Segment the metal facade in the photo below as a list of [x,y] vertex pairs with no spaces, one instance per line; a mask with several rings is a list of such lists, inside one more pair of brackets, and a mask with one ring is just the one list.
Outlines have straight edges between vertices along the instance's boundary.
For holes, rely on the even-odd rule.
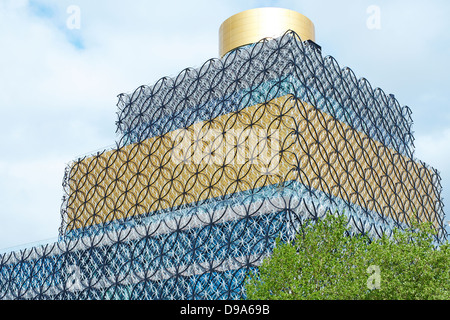
[[63,181],[64,193],[61,215],[60,240],[55,243],[0,255],[0,299],[238,299],[245,296],[244,279],[250,270],[255,270],[273,249],[277,236],[287,241],[298,232],[305,220],[322,218],[329,211],[345,215],[353,231],[375,237],[409,225],[412,219],[432,222],[438,232],[437,241],[446,238],[439,172],[414,157],[411,111],[408,107],[401,107],[394,97],[371,87],[367,79],[357,79],[349,68],[341,68],[333,57],[323,57],[319,46],[310,41],[302,41],[295,32],[290,31],[276,39],[266,40],[231,51],[222,58],[209,60],[201,68],[184,70],[176,78],[163,78],[152,86],[142,86],[132,93],[119,95],[117,128],[120,137],[116,148],[75,160],[67,167]]

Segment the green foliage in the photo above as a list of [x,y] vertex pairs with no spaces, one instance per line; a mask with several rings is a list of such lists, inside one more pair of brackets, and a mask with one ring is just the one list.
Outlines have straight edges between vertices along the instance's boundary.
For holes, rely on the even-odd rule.
[[428,224],[416,224],[410,229],[402,231],[396,230],[391,237],[385,236],[380,239],[372,241],[366,237],[358,235],[350,235],[345,216],[334,216],[330,214],[326,218],[305,225],[292,243],[283,243],[278,239],[273,254],[263,262],[258,271],[250,275],[246,282],[247,299],[254,300],[280,299],[285,300],[291,299],[298,300],[304,299],[313,300],[323,299],[334,300],[343,299],[347,300],[358,299],[411,300],[415,299],[426,300],[450,300],[450,246],[448,242],[437,246],[433,243],[434,229]]

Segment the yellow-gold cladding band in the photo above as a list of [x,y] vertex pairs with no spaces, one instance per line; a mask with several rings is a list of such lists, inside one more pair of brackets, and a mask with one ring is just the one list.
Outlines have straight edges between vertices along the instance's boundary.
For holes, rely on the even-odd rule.
[[[115,150],[110,150],[99,155],[76,162],[72,167],[69,181],[70,191],[67,207],[67,230],[72,230],[196,202],[281,183],[285,181],[296,180],[310,188],[320,191],[406,224],[413,213],[438,225],[437,217],[432,217],[436,199],[433,193],[432,172],[423,166],[359,132],[312,106],[289,95],[272,100],[268,103],[248,107],[237,113],[228,114],[190,126],[181,137],[189,136],[200,143],[191,142],[179,150],[180,130],[175,131]],[[213,132],[244,132],[249,126],[266,132],[272,146],[277,152],[272,154],[269,162],[237,161],[237,153],[230,155],[229,151],[243,143],[242,138],[231,140],[207,134]],[[184,151],[184,160],[180,162],[179,151]],[[216,161],[208,161],[214,152]],[[268,172],[270,166],[273,173]]]

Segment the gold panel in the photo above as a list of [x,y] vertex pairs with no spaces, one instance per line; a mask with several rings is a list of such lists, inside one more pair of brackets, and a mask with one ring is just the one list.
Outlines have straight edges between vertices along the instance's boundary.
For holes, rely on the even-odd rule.
[[[284,96],[263,104],[248,107],[239,112],[220,116],[210,121],[200,122],[184,130],[178,130],[76,162],[71,168],[69,184],[70,190],[67,208],[67,229],[71,230],[187,204],[293,180],[297,180],[309,188],[321,191],[398,221],[407,222],[410,215],[414,213],[428,221],[436,222],[432,215],[436,197],[433,193],[432,172],[421,164],[398,153],[312,106],[290,96]],[[233,150],[250,136],[241,134],[249,128],[254,128],[266,133],[270,147],[275,153],[267,153],[269,161],[251,162],[240,159]],[[233,139],[225,139],[225,134]]]
[[295,31],[300,37],[302,41],[309,40],[315,41],[315,31],[314,24],[305,16],[295,11],[279,8],[266,7],[262,8],[253,9],[241,12],[232,16],[222,23],[219,32],[219,53],[221,58],[230,51],[239,47],[257,42],[264,38],[270,37],[273,38],[280,36],[289,30]]

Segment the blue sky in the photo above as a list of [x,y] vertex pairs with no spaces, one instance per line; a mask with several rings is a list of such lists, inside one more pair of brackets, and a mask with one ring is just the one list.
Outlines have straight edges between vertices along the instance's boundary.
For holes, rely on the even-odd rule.
[[[63,178],[65,165],[78,156],[112,145],[117,138],[115,130],[117,94],[128,92],[143,84],[152,84],[162,77],[175,75],[185,68],[200,66],[207,60],[218,56],[218,32],[220,24],[228,17],[243,10],[265,6],[277,6],[295,10],[309,17],[316,25],[316,40],[325,55],[332,55],[342,67],[349,66],[358,77],[366,77],[373,86],[395,95],[401,104],[411,107],[414,122],[416,157],[441,171],[445,211],[450,210],[450,65],[450,2],[443,0],[417,1],[346,0],[289,1],[205,0],[188,1],[170,0],[162,1],[132,0],[128,1],[0,0],[0,110],[3,119],[0,132],[0,249],[55,238],[58,234]],[[371,29],[366,25],[370,15],[367,10],[372,4],[380,8],[380,29]],[[67,10],[72,6],[79,9],[79,28],[69,28],[74,11]]]

